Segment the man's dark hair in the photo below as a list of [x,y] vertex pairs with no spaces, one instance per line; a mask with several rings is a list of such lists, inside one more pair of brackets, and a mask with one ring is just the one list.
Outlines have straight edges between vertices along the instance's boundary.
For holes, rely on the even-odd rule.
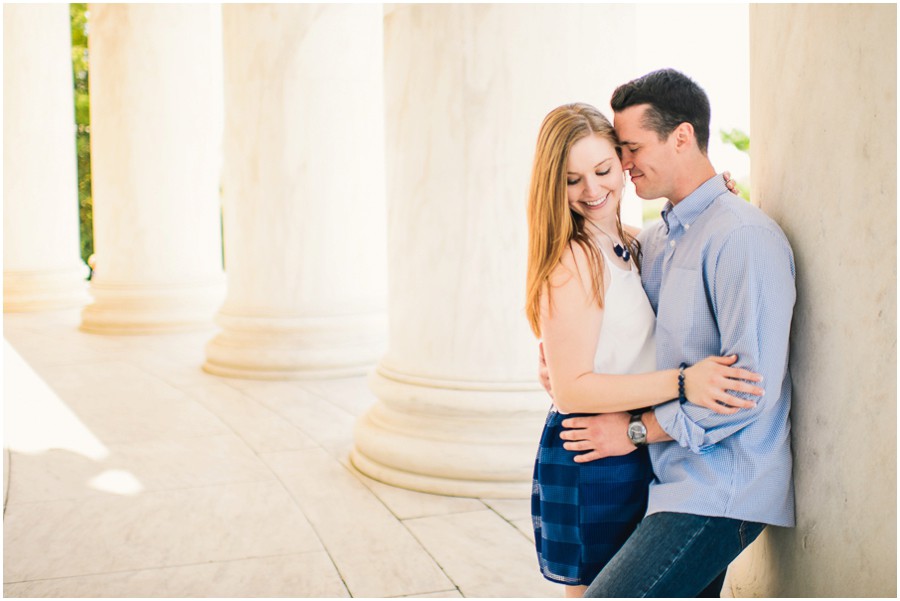
[[644,115],[643,126],[656,132],[661,140],[665,140],[677,126],[684,122],[688,122],[693,126],[699,148],[702,153],[706,155],[709,141],[710,107],[708,97],[702,88],[687,76],[673,69],[663,69],[652,72],[618,87],[613,94],[611,101],[611,107],[615,113],[635,105],[650,104]]

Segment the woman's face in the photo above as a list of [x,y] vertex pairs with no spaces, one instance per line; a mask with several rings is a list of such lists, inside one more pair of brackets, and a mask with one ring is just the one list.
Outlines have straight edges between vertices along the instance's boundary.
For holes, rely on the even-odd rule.
[[623,172],[621,162],[612,143],[600,134],[593,134],[580,139],[570,149],[566,170],[567,196],[570,208],[588,219],[601,225],[614,223],[624,184]]

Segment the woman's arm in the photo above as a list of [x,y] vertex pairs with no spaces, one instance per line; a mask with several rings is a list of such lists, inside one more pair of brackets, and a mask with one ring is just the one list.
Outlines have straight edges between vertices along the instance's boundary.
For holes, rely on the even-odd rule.
[[[605,413],[648,407],[678,397],[678,370],[672,369],[641,374],[619,375],[593,373],[593,364],[604,313],[592,296],[589,263],[584,250],[574,243],[550,278],[549,295],[545,293],[541,301],[541,323],[543,348],[556,407],[564,413]],[[709,358],[686,370],[685,385],[687,397],[692,403],[707,407],[719,413],[734,413],[740,408],[752,407],[755,403],[726,394],[725,390],[735,390],[759,395],[762,391],[755,386],[732,378],[751,380],[759,379],[752,372],[727,367],[735,359]],[[731,406],[719,405],[718,400]],[[608,274],[604,279],[608,284]]]

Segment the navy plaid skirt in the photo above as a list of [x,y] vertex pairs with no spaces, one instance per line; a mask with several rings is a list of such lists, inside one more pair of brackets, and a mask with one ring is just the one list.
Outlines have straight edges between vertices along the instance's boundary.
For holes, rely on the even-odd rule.
[[551,408],[542,435],[535,464],[532,497],[532,515],[536,548],[542,573],[547,580],[568,585],[588,585],[624,543],[644,516],[647,504],[648,486],[654,476],[646,446],[624,456],[611,457],[580,464],[573,461],[578,452],[565,450],[559,436],[563,429],[561,423],[564,419],[586,414],[561,414]]

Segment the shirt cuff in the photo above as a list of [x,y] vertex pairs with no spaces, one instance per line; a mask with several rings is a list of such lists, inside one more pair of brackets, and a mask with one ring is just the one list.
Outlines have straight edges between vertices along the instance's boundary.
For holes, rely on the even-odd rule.
[[713,445],[706,443],[706,431],[688,418],[683,410],[679,401],[675,400],[656,407],[654,411],[657,421],[662,429],[675,441],[682,447],[687,448],[697,454],[703,454],[711,450]]

